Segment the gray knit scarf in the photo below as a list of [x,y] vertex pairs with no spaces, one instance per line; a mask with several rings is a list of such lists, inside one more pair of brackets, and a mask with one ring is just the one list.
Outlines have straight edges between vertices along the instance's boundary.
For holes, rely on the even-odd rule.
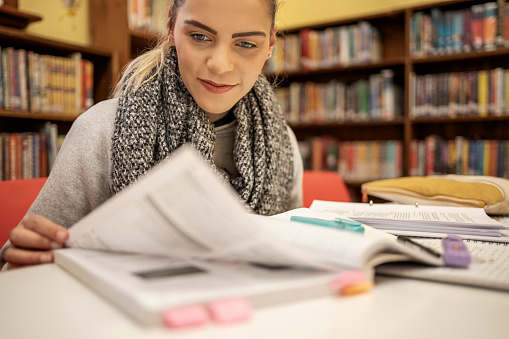
[[235,178],[229,178],[225,171],[217,168],[213,163],[215,136],[214,126],[203,111],[196,103],[182,81],[178,68],[177,54],[175,48],[170,48],[165,57],[165,66],[159,74],[145,83],[135,92],[122,88],[119,99],[112,142],[112,191],[116,194],[185,143],[190,143],[210,162],[217,173],[231,184],[244,202],[258,214],[271,215],[288,210],[290,205],[290,193],[293,182],[293,154],[287,127],[271,87],[263,75],[260,75],[250,92],[234,106],[233,112],[237,120],[237,125],[234,146],[234,162],[240,175]]

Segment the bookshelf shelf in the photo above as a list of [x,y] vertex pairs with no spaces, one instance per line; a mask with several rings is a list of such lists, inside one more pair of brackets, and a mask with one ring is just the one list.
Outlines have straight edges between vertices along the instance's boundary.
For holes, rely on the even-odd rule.
[[31,13],[20,11],[14,6],[6,5],[0,5],[0,25],[8,26],[20,29],[24,29],[31,23],[36,22],[42,20],[42,17]]
[[[465,123],[469,123],[476,122],[474,123],[491,122],[509,122],[509,116],[499,116],[477,117],[473,116],[471,117],[466,117],[444,118],[421,118],[413,119],[412,122],[414,125],[421,124],[450,124]],[[508,136],[509,138],[509,133]]]
[[[314,30],[322,33],[327,29],[344,25],[351,26],[363,21],[367,21],[380,32],[382,51],[381,59],[374,63],[344,67],[332,67],[327,69],[286,72],[276,77],[279,81],[279,88],[288,88],[295,83],[309,83],[324,84],[332,80],[341,81],[350,84],[360,79],[368,80],[371,75],[388,68],[394,72],[394,83],[402,89],[401,101],[397,103],[402,109],[402,115],[390,121],[351,122],[351,121],[300,123],[289,121],[300,142],[307,144],[304,154],[313,154],[311,145],[315,139],[323,139],[324,145],[330,145],[330,138],[336,139],[338,144],[363,141],[378,141],[399,140],[401,144],[401,175],[416,175],[414,168],[414,144],[431,136],[440,141],[452,142],[458,138],[483,143],[483,147],[492,147],[497,149],[498,154],[505,154],[497,161],[509,163],[509,155],[506,150],[509,137],[509,100],[505,100],[505,107],[501,113],[492,113],[493,103],[487,105],[488,113],[472,112],[468,113],[452,112],[456,104],[451,94],[452,88],[440,92],[435,88],[435,93],[445,93],[452,106],[434,117],[413,113],[415,103],[423,88],[416,89],[413,82],[416,77],[433,76],[442,76],[443,74],[488,72],[488,79],[492,79],[491,71],[496,68],[506,70],[507,76],[499,86],[507,86],[498,92],[509,96],[509,43],[499,45],[493,50],[473,50],[437,55],[429,52],[424,57],[412,52],[418,36],[415,31],[416,17],[430,15],[436,12],[464,12],[472,10],[472,6],[481,5],[491,1],[469,0],[454,0],[408,8],[400,12],[353,18],[345,20],[298,28],[284,33],[285,38],[293,33],[298,34],[303,30]],[[363,180],[347,180],[347,184],[353,193],[354,199],[359,196],[358,189]],[[322,169],[327,169],[326,156],[319,153],[318,158],[323,157]],[[283,91],[282,99],[292,103],[287,94]],[[486,172],[471,172],[467,174],[486,174]],[[494,86],[494,80],[488,80],[489,85]],[[490,91],[488,100],[494,96]],[[289,108],[285,102],[282,108]],[[441,174],[437,172],[421,174]],[[289,116],[295,119],[294,112]],[[509,176],[509,168],[505,172]],[[434,34],[431,29],[428,34]]]
[[404,122],[403,118],[398,118],[388,121],[374,121],[352,122],[348,121],[344,122],[331,123],[327,122],[310,123],[288,124],[294,129],[298,129],[321,128],[332,128],[339,129],[355,127],[373,127],[396,126],[403,126]]
[[4,117],[7,118],[25,119],[36,120],[43,120],[68,122],[72,122],[80,115],[68,115],[52,113],[41,113],[37,112],[31,113],[11,111],[0,110],[0,118]]

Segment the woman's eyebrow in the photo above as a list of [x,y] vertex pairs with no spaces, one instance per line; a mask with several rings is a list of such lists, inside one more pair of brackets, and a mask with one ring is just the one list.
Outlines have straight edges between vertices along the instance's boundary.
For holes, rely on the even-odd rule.
[[185,20],[184,23],[187,24],[192,25],[205,30],[211,33],[212,34],[217,35],[217,31],[195,20]]
[[[190,25],[200,28],[209,32],[214,35],[217,35],[217,31],[204,24],[199,22],[200,21],[192,20],[185,20],[184,23]],[[249,36],[261,36],[266,37],[266,33],[262,31],[253,31],[251,32],[244,32],[236,33],[232,34],[232,38],[244,37]]]
[[261,36],[266,37],[266,33],[262,31],[253,31],[251,32],[246,32],[236,33],[232,34],[232,38],[244,37],[249,36]]

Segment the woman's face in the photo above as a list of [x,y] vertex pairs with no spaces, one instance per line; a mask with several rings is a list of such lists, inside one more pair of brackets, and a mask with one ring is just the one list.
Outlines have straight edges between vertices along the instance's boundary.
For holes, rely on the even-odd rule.
[[216,121],[222,117],[245,95],[250,91],[261,71],[266,60],[271,54],[275,41],[275,37],[271,31],[272,24],[265,0],[186,0],[178,10],[174,28],[169,30],[170,40],[175,46],[177,50],[180,72],[184,83],[196,102],[207,114],[212,121]]

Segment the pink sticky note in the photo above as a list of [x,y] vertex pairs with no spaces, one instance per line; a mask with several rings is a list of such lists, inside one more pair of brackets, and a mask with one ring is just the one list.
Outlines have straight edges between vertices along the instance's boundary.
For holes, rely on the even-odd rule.
[[211,319],[218,323],[230,323],[243,321],[249,319],[251,315],[251,307],[247,300],[240,298],[236,299],[233,299],[217,301],[209,303],[208,307]]
[[197,326],[206,323],[209,319],[207,311],[204,306],[200,305],[192,305],[169,310],[164,313],[163,316],[166,326],[173,328],[181,328]]
[[365,281],[367,278],[366,273],[363,271],[357,271],[351,270],[353,271],[345,271],[341,273],[340,277],[331,283],[331,288],[335,290],[340,290],[345,287]]

